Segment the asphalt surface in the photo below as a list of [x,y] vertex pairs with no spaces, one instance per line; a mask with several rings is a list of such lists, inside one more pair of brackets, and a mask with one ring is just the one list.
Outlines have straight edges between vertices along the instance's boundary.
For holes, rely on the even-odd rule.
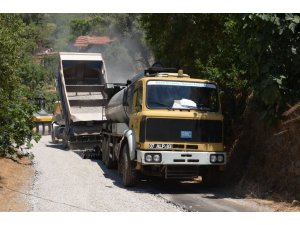
[[32,206],[32,211],[76,211],[119,212],[178,212],[183,211],[206,212],[247,212],[272,211],[272,209],[240,196],[236,196],[229,191],[221,188],[206,188],[195,182],[168,182],[161,180],[146,178],[142,178],[135,188],[124,188],[121,179],[116,170],[110,170],[105,167],[103,163],[99,160],[82,159],[76,152],[63,150],[60,144],[52,144],[50,136],[43,136],[39,143],[35,145],[31,151],[35,156],[34,160],[35,176],[31,194],[28,200]]

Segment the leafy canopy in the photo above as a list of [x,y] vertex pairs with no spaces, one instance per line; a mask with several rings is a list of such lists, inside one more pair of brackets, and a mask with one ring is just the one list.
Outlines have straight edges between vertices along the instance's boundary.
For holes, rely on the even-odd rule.
[[38,135],[33,133],[33,129],[34,125],[32,121],[32,116],[35,108],[28,100],[32,95],[32,89],[25,84],[31,83],[27,80],[24,84],[21,74],[24,63],[23,59],[26,58],[28,47],[31,43],[26,38],[26,28],[19,15],[5,14],[0,14],[0,96],[0,155],[10,155],[14,153],[16,148],[26,143],[29,144],[32,139],[38,140]]

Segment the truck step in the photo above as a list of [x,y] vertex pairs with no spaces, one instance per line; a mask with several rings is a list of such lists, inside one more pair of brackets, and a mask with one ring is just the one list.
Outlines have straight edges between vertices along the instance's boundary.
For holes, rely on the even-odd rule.
[[105,105],[107,101],[107,99],[90,99],[88,100],[69,100],[70,106],[72,107],[76,106],[85,107],[90,107],[105,106]]
[[66,85],[66,88],[67,92],[102,92],[104,89],[104,85]]

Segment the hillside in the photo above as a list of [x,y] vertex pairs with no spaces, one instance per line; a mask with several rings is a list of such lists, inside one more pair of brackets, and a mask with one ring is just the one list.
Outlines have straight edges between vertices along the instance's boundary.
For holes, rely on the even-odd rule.
[[236,184],[239,191],[258,197],[263,198],[272,199],[276,201],[286,201],[297,206],[300,198],[300,140],[299,136],[300,130],[300,125],[299,114],[300,110],[299,103],[284,113],[284,118],[274,129],[262,121],[251,105],[245,112],[238,126],[236,126],[236,139],[232,148],[230,160],[227,169],[227,179]]

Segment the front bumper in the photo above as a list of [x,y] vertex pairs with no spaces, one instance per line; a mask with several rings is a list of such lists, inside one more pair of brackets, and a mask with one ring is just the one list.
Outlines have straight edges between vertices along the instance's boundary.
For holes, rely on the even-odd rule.
[[[147,151],[137,150],[137,162],[141,163],[143,165],[225,165],[227,160],[226,153],[227,152],[194,152],[172,151]],[[161,154],[161,161],[159,162],[146,162],[145,158],[145,154],[147,154],[148,153],[153,153],[153,154],[157,153]],[[212,163],[211,160],[211,155],[216,155],[216,154],[225,156],[224,157],[224,161],[220,163],[218,162]]]

